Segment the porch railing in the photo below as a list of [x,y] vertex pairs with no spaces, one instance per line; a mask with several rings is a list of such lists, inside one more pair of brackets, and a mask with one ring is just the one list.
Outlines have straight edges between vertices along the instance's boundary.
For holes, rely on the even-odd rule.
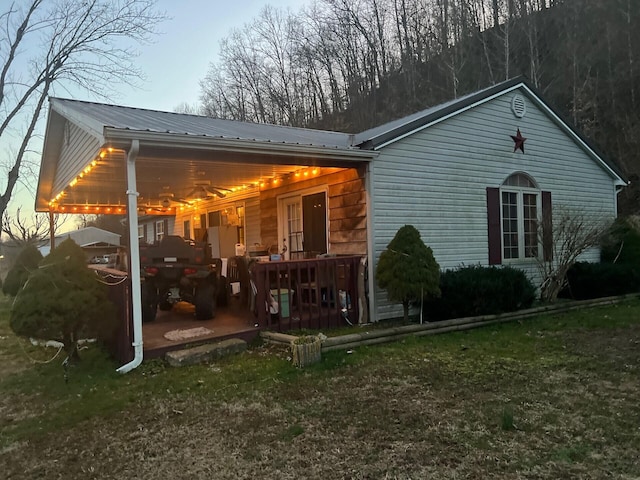
[[122,364],[127,363],[133,359],[134,355],[134,350],[132,345],[133,339],[133,328],[131,299],[131,282],[126,272],[122,272],[110,269],[100,269],[94,268],[103,282],[108,285],[107,294],[109,299],[114,304],[118,321],[116,330],[110,338],[103,338],[101,339],[109,352],[116,360]]
[[259,327],[285,331],[305,328],[314,329],[322,329],[359,323],[359,307],[358,277],[362,256],[336,256],[286,261],[258,262],[251,267],[251,278],[254,285],[255,301],[255,310]]

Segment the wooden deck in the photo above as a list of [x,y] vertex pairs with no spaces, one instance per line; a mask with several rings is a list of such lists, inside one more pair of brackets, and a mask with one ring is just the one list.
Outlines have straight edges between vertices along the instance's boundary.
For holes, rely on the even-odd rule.
[[[159,310],[155,321],[143,324],[144,359],[160,358],[167,352],[205,343],[210,343],[231,338],[240,338],[246,341],[250,341],[257,337],[260,329],[256,325],[256,318],[251,312],[232,301],[229,306],[218,308],[214,319],[204,321],[196,320],[193,313],[176,311],[163,312]],[[166,337],[176,332],[197,328],[202,326],[212,332],[181,340],[172,340]]]

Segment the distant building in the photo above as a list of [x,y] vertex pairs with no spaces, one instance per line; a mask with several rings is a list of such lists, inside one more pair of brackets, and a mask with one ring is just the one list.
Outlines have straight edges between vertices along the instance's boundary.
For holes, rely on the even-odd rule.
[[[55,245],[58,245],[65,240],[69,238],[79,245],[85,252],[89,261],[92,258],[117,253],[119,248],[122,248],[120,244],[121,235],[95,227],[88,227],[63,233],[55,236]],[[50,242],[47,242],[38,248],[43,256],[49,255],[51,248]]]

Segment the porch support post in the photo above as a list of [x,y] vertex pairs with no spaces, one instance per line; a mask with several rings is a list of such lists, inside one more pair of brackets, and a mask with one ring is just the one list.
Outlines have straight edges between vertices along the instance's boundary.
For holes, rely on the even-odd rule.
[[134,139],[128,152],[126,163],[127,191],[127,223],[129,227],[129,274],[131,282],[131,296],[133,319],[133,335],[134,359],[116,370],[120,373],[127,373],[141,364],[143,357],[142,318],[141,293],[140,259],[138,233],[137,200],[138,195],[135,166],[135,162],[139,149],[139,140]]
[[368,307],[368,321],[372,323],[378,321],[377,309],[376,292],[375,272],[374,265],[375,261],[374,252],[375,231],[374,207],[373,202],[375,197],[374,192],[373,171],[375,162],[371,161],[366,164],[366,175],[365,179],[366,197],[367,253],[368,259],[367,263],[368,273],[368,287],[369,295],[367,309]]
[[55,243],[55,231],[54,212],[51,210],[49,210],[49,224],[50,246],[50,253],[54,250],[56,246]]

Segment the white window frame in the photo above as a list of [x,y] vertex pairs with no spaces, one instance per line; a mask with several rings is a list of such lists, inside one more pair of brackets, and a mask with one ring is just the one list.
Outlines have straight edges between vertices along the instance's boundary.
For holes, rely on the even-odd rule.
[[164,229],[164,220],[160,220],[155,222],[155,241],[159,241],[163,238],[165,234]]
[[141,240],[147,240],[145,239],[144,238],[144,225],[138,225],[138,239]]
[[[542,220],[542,191],[538,188],[513,186],[503,184],[499,190],[500,214],[501,256],[504,263],[530,261],[535,261],[540,258],[542,258],[543,246],[538,233]],[[504,208],[503,193],[512,193],[516,194],[518,249],[518,256],[514,258],[505,258],[505,252],[504,217]],[[526,256],[525,237],[524,198],[525,194],[530,194],[535,195],[536,200],[537,232],[536,230],[537,248],[537,254],[534,256]],[[535,185],[537,185],[535,181],[531,176],[521,172],[514,172],[505,182],[514,175],[522,175],[529,179]]]

